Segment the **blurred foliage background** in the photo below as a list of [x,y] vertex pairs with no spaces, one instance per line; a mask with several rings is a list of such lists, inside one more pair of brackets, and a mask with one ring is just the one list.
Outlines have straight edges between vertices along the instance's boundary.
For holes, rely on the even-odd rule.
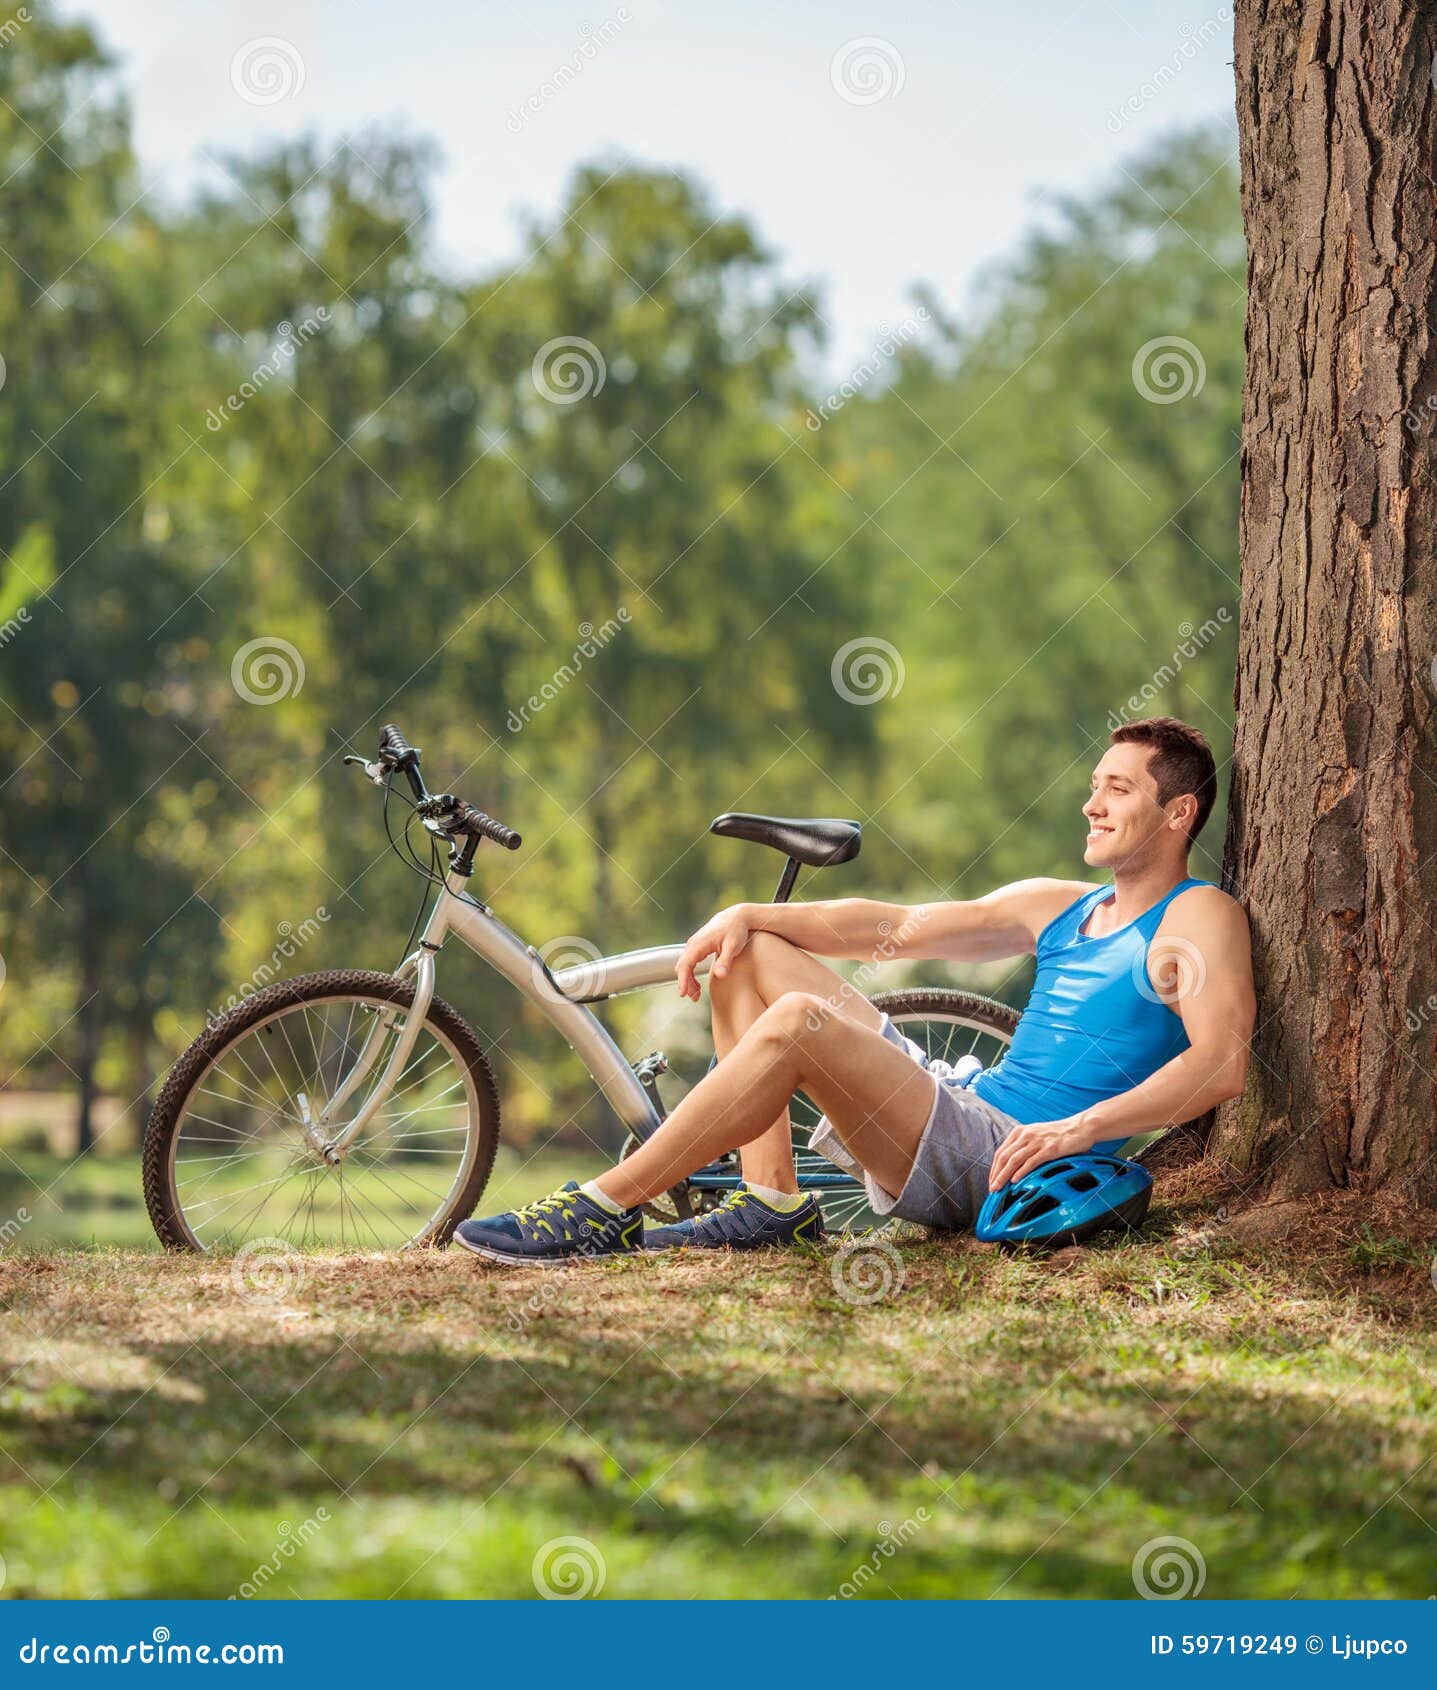
[[[612,950],[682,937],[717,905],[770,892],[780,858],[706,833],[724,808],[860,818],[866,838],[859,862],[800,882],[799,895],[971,896],[1019,875],[1078,873],[1087,775],[1117,715],[1169,710],[1198,722],[1227,760],[1237,589],[1236,525],[1244,260],[1230,137],[1190,131],[1121,164],[1102,193],[1041,208],[1032,233],[954,321],[919,284],[913,320],[853,373],[826,362],[823,294],[781,273],[758,230],[687,177],[598,159],[575,171],[563,215],[531,229],[521,263],[456,281],[430,259],[431,154],[421,139],[372,132],[336,151],[305,142],[226,161],[226,189],[164,212],[140,203],[124,98],[97,40],[42,7],[0,56],[0,353],[0,764],[1,1144],[8,1155],[132,1154],[157,1080],[213,1009],[248,981],[332,965],[393,966],[422,890],[386,850],[377,794],[339,761],[393,719],[424,749],[426,773],[524,831],[523,851],[481,858],[480,891],[525,938]],[[613,1141],[582,1073],[539,1020],[457,955],[445,958],[440,985],[495,1048],[511,1139]],[[671,1002],[626,1000],[614,1014],[628,1050],[695,1035]],[[604,379],[546,362],[543,349],[578,336],[600,352]],[[1154,342],[1182,365],[1176,393],[1143,364]],[[1021,1002],[1023,968],[971,977]],[[1195,873],[1217,874],[1220,823],[1195,857]]]

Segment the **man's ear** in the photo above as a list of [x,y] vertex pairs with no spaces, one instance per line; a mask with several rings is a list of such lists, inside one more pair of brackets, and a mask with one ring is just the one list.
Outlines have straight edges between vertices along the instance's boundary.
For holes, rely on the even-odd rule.
[[1189,832],[1197,813],[1197,800],[1194,794],[1183,794],[1171,801],[1169,812],[1169,826],[1180,826],[1184,832]]

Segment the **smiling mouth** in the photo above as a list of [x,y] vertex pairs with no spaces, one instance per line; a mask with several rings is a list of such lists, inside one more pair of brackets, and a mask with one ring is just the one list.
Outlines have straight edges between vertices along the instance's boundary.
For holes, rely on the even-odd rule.
[[1097,824],[1090,824],[1088,838],[1096,838],[1105,835],[1111,834],[1115,829]]

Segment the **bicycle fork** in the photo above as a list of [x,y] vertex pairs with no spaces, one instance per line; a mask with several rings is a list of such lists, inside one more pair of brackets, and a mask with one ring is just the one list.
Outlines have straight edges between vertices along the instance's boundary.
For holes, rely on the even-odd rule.
[[[367,1127],[387,1099],[410,1056],[428,1014],[435,983],[434,954],[422,947],[398,970],[396,978],[416,977],[414,1001],[406,1011],[393,1006],[377,1014],[373,1025],[352,1067],[313,1123],[306,1121],[306,1132],[315,1151],[329,1164],[338,1164],[349,1144]],[[338,1132],[327,1138],[326,1134],[361,1087],[376,1064],[387,1040],[397,1027],[398,1033],[382,1072],[357,1112]]]

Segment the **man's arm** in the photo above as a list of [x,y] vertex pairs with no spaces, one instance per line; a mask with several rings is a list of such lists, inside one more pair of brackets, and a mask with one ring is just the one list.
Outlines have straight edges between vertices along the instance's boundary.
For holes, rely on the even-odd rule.
[[1070,1118],[1020,1127],[1002,1142],[990,1170],[990,1190],[1000,1189],[1048,1160],[1090,1149],[1094,1144],[1193,1119],[1243,1090],[1255,1010],[1248,923],[1240,905],[1216,889],[1201,888],[1181,895],[1169,908],[1149,949],[1149,977],[1156,992],[1181,1015],[1190,1043],[1186,1049],[1134,1088]]
[[713,974],[721,980],[753,932],[770,931],[811,954],[855,961],[927,960],[990,961],[1031,953],[1044,926],[1092,886],[1047,878],[1015,882],[975,900],[907,906],[860,898],[805,903],[737,904],[720,911],[686,943],[676,970],[680,993],[697,1001],[700,995],[695,970],[704,957],[714,955]]

